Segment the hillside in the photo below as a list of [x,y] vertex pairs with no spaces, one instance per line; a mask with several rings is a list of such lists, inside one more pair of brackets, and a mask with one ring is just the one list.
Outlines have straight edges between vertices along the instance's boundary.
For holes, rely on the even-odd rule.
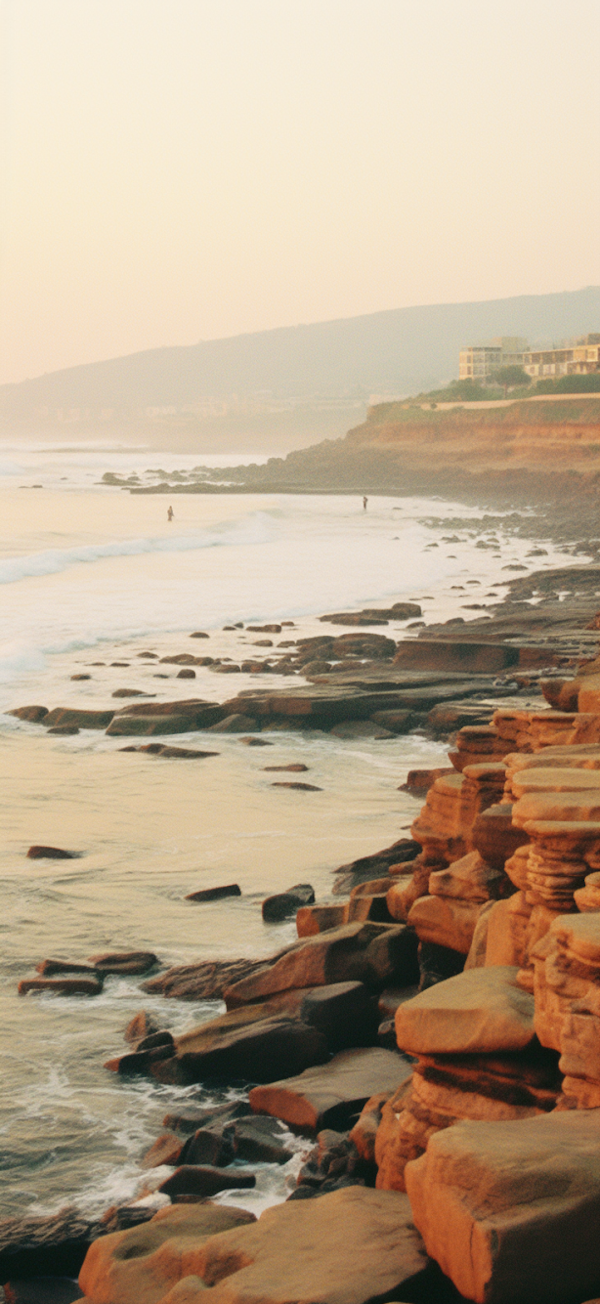
[[[196,440],[212,421],[214,449],[230,447],[230,433],[246,425],[256,436],[248,446],[258,448],[262,415],[268,415],[275,445],[277,426],[295,426],[288,414],[277,410],[279,400],[295,399],[305,404],[304,425],[309,432],[311,420],[310,403],[320,399],[364,400],[370,393],[414,393],[444,382],[456,374],[459,346],[504,334],[521,334],[533,341],[552,341],[597,329],[600,318],[600,286],[573,292],[471,303],[434,305],[393,310],[353,318],[243,335],[184,347],[157,349],[67,369],[0,388],[0,429],[12,434],[68,425],[78,434],[101,426],[108,431],[162,440],[162,447],[208,446]],[[345,420],[334,404],[331,417],[326,413],[314,418],[315,438],[347,428],[352,415]],[[222,416],[188,409],[207,396],[235,401]],[[240,401],[253,396],[255,401],[251,412]],[[171,408],[170,412],[151,412],[151,408]]]

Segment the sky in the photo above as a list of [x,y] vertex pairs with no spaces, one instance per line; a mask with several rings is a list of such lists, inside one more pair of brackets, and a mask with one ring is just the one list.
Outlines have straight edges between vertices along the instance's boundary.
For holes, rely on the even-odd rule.
[[466,301],[582,288],[600,282],[600,175],[600,0],[580,0],[572,9],[559,0],[97,0],[2,0],[2,197],[0,211],[0,382],[12,382],[67,366],[147,349],[418,304]]

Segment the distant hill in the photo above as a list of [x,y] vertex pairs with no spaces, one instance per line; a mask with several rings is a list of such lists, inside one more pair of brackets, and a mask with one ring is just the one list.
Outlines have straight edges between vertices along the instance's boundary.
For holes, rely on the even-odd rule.
[[373,392],[401,394],[419,392],[456,376],[459,346],[506,334],[527,336],[532,343],[555,340],[600,329],[600,287],[589,287],[579,291],[478,302],[404,308],[333,321],[253,333],[181,347],[166,347],[62,370],[0,388],[0,411],[5,417],[22,418],[48,407],[50,417],[59,408],[108,409],[132,415],[150,406],[178,408],[207,396],[257,395],[265,391],[274,399],[294,396],[306,400],[314,397],[367,396]]

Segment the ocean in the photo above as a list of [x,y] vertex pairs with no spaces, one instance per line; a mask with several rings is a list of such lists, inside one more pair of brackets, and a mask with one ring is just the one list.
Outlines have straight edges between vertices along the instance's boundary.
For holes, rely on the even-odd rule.
[[[80,961],[102,950],[150,949],[168,966],[203,958],[268,955],[295,937],[294,924],[264,925],[259,905],[264,896],[299,881],[312,883],[319,899],[330,900],[336,866],[388,845],[408,831],[419,804],[399,789],[410,768],[445,764],[446,746],[418,733],[382,741],[344,740],[322,732],[270,734],[271,749],[242,747],[236,735],[210,735],[217,757],[186,763],[121,752],[122,742],[96,730],[62,738],[2,713],[21,705],[110,707],[114,690],[124,687],[152,693],[158,701],[193,696],[222,701],[246,688],[298,686],[298,677],[222,675],[198,667],[195,682],[176,679],[178,667],[140,657],[149,650],[160,657],[188,651],[239,660],[249,655],[255,635],[223,625],[293,621],[286,639],[329,631],[317,618],[325,612],[407,600],[420,601],[426,622],[482,615],[472,603],[500,600],[512,568],[561,565],[564,553],[546,538],[547,556],[528,561],[529,543],[498,522],[490,530],[476,508],[437,499],[371,497],[364,512],[361,497],[294,495],[135,495],[101,483],[102,475],[181,470],[264,459],[252,456],[223,458],[69,443],[0,446],[0,752],[2,813],[0,955],[2,1097],[0,1103],[1,1215],[52,1213],[68,1204],[94,1216],[149,1187],[138,1161],[161,1130],[162,1117],[178,1101],[208,1097],[202,1090],[120,1079],[102,1067],[123,1046],[123,1027],[143,1007],[177,1034],[223,1011],[221,1003],[168,1001],[142,993],[139,978],[110,977],[97,998],[18,997],[17,984],[46,956]],[[255,1191],[219,1197],[257,1211],[285,1197],[295,1161],[279,1170],[264,1165]],[[264,766],[302,761],[319,793],[274,789]],[[237,881],[243,896],[202,906],[183,900],[195,888]],[[50,844],[78,852],[73,861],[30,861],[25,856],[31,844]],[[393,622],[384,632],[399,639],[407,624]],[[182,746],[198,744],[198,734],[173,738]],[[210,639],[189,644],[190,633],[205,630]]]

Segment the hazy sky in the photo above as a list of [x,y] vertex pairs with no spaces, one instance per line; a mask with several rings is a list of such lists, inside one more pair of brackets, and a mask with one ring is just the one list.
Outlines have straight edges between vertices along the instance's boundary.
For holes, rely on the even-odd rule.
[[16,380],[61,367],[147,348],[411,305],[573,289],[600,281],[600,197],[599,0],[474,0],[3,0],[2,108],[6,186],[2,206],[2,380]]

